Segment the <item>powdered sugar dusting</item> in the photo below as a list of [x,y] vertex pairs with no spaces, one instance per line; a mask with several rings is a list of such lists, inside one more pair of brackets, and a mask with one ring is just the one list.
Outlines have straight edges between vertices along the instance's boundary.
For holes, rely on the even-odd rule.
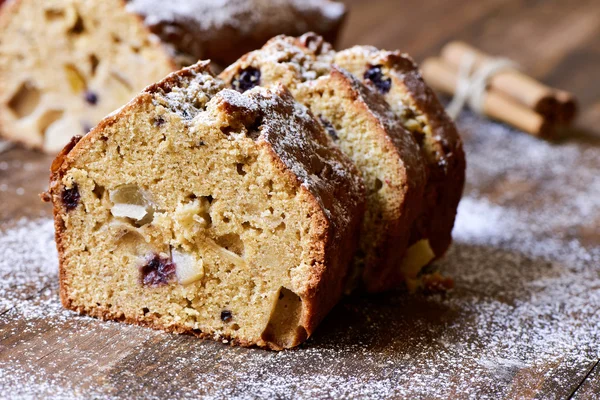
[[475,399],[518,398],[567,398],[600,356],[600,269],[600,176],[600,144],[573,139],[561,144],[550,144],[467,114],[460,122],[468,156],[468,182],[455,229],[455,242],[441,267],[456,279],[456,289],[445,298],[410,296],[398,293],[381,296],[348,298],[330,314],[313,338],[296,350],[280,352],[238,348],[80,316],[59,307],[51,223],[48,219],[32,221],[20,220],[0,224],[0,249],[10,255],[0,262],[2,297],[22,291],[11,303],[14,307],[0,316],[0,398],[166,398],[316,398],[471,398]]
[[57,281],[57,254],[54,242],[54,233],[53,222],[49,220],[30,221],[22,219],[17,221],[8,229],[0,231],[0,248],[2,252],[0,259],[0,313],[39,290]]

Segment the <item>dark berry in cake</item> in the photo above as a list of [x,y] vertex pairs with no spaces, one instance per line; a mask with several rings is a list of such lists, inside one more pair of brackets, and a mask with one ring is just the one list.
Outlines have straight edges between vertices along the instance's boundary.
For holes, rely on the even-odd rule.
[[375,66],[370,66],[367,70],[364,75],[364,79],[365,79],[373,83],[374,86],[378,89],[380,93],[385,94],[389,92],[391,88],[391,79],[383,74],[380,64]]
[[155,127],[159,127],[163,125],[166,122],[162,116],[161,116],[154,118],[154,125]]
[[225,310],[224,309],[221,313],[220,317],[223,322],[228,322],[232,320],[232,315],[231,311]]
[[78,206],[80,198],[80,194],[78,190],[77,184],[73,184],[71,188],[64,188],[62,195],[62,201],[67,211],[70,211],[74,209]]
[[261,71],[253,67],[247,67],[241,71],[237,77],[233,79],[232,84],[233,88],[242,93],[255,87],[260,85]]
[[91,91],[86,91],[84,97],[85,101],[89,104],[92,105],[96,105],[98,102],[98,95],[95,93]]
[[148,260],[147,263],[140,268],[142,284],[145,286],[155,287],[165,285],[175,276],[176,266],[169,258],[163,257],[157,254],[153,254]]
[[319,116],[320,121],[326,130],[330,137],[334,140],[338,140],[339,138],[335,129],[331,123],[331,122],[326,119],[322,118],[324,117]]

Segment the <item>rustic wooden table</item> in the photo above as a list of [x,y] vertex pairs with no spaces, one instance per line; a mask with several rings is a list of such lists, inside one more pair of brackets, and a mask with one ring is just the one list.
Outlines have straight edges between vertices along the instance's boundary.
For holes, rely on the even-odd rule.
[[600,3],[596,0],[562,1],[484,0],[352,0],[352,13],[341,45],[370,44],[407,51],[418,60],[435,53],[450,39],[461,38],[490,52],[512,57],[539,79],[574,92],[582,102],[581,116],[566,140],[555,143],[544,142],[465,112],[458,122],[468,155],[468,181],[455,230],[455,244],[440,266],[456,279],[456,289],[444,298],[413,296],[397,293],[378,296],[348,298],[329,315],[314,337],[297,349],[280,353],[241,348],[109,322],[102,322],[62,310],[57,295],[57,265],[49,207],[39,201],[37,194],[45,189],[50,158],[18,148],[0,154],[0,398],[195,398],[199,397],[278,398],[599,398],[600,390],[600,128]]

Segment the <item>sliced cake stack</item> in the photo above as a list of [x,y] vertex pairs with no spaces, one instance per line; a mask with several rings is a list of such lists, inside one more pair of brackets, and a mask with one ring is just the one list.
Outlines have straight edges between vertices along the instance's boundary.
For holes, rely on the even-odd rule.
[[276,349],[294,347],[312,334],[317,325],[345,293],[355,289],[378,292],[404,286],[431,291],[446,290],[452,283],[427,266],[447,250],[464,180],[465,161],[460,139],[433,93],[424,85],[413,62],[406,55],[359,47],[335,53],[321,37],[309,33],[299,38],[276,36],[261,49],[247,54],[215,78],[205,61],[177,72],[147,89],[81,139],[74,139],[55,160],[47,200],[54,202],[56,236],[60,259],[61,298],[66,307],[86,314],[227,341]]

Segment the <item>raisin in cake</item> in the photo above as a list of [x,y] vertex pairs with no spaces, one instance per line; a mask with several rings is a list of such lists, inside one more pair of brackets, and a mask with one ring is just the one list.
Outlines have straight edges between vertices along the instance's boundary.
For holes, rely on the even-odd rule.
[[320,63],[335,64],[349,71],[383,96],[406,129],[413,133],[421,149],[427,168],[428,179],[425,194],[423,211],[414,228],[411,241],[412,245],[405,261],[401,267],[409,285],[419,285],[431,290],[450,285],[451,281],[443,278],[436,273],[427,276],[421,275],[422,267],[445,253],[452,242],[452,230],[465,179],[465,156],[461,140],[454,124],[433,92],[423,80],[417,66],[409,56],[398,51],[391,52],[368,46],[358,46],[338,52],[332,51],[332,46],[317,35],[310,33],[299,38],[297,44],[316,55]]
[[54,204],[57,243],[60,259],[61,298],[65,307],[101,318],[119,320],[176,332],[189,332],[205,338],[226,339],[241,345],[255,345],[277,349],[292,347],[309,337],[319,322],[340,298],[350,262],[355,249],[364,208],[364,190],[361,178],[350,160],[328,142],[327,134],[306,108],[295,101],[284,87],[256,88],[243,94],[228,89],[208,72],[205,62],[175,73],[147,89],[114,115],[108,117],[78,142],[66,147],[53,164],[49,196]]
[[367,210],[363,224],[359,249],[355,262],[354,274],[360,277],[365,288],[369,291],[380,291],[396,287],[405,280],[400,267],[410,239],[411,229],[421,211],[421,204],[426,178],[419,149],[412,135],[405,130],[381,95],[365,86],[349,73],[334,67],[327,63],[319,63],[316,57],[290,37],[280,36],[268,42],[262,49],[249,53],[225,70],[220,77],[232,87],[242,92],[258,85],[270,86],[281,83],[289,87],[297,100],[308,106],[315,115],[319,117],[334,142],[354,161],[364,178],[367,191]]
[[126,103],[147,85],[157,81],[182,66],[195,63],[199,59],[210,58],[225,63],[262,44],[276,33],[300,34],[312,28],[334,41],[345,13],[344,5],[326,0],[227,0],[218,2],[207,0],[133,0],[126,2],[122,0],[87,1],[81,0],[10,0],[0,8],[0,137],[52,153],[58,152],[73,135],[84,134],[107,114]]

